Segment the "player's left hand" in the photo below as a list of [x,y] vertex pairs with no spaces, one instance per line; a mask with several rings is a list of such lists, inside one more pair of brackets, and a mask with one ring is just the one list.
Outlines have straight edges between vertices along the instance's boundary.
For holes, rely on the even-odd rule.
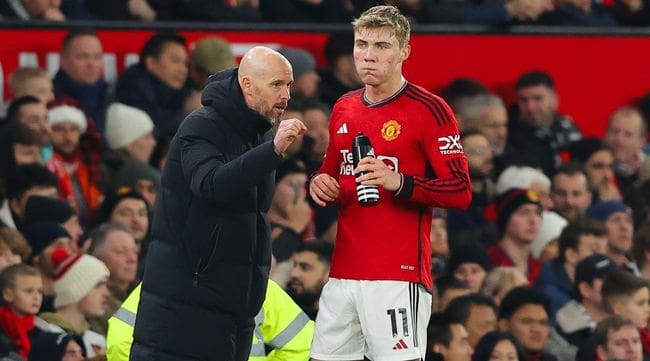
[[392,170],[382,161],[372,157],[366,157],[361,159],[358,165],[354,170],[355,175],[361,172],[368,172],[364,175],[356,178],[356,181],[364,185],[380,185],[388,191],[397,191],[401,184],[402,179],[400,174]]

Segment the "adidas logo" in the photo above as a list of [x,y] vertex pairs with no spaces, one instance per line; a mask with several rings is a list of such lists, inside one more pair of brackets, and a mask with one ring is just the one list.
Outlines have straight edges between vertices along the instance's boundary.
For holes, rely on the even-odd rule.
[[347,124],[345,123],[344,122],[338,130],[337,130],[336,134],[348,134]]
[[397,350],[408,349],[408,347],[406,343],[405,343],[403,339],[400,339],[399,342],[397,342],[393,348],[393,350]]

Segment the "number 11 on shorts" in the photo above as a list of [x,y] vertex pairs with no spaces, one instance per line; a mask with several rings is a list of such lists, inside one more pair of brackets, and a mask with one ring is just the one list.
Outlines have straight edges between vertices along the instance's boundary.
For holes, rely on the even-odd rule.
[[402,322],[403,334],[404,337],[408,337],[409,335],[407,312],[406,308],[401,308],[397,309],[388,309],[386,314],[390,317],[392,332],[392,337],[394,338],[398,336],[397,313],[399,313],[401,317]]

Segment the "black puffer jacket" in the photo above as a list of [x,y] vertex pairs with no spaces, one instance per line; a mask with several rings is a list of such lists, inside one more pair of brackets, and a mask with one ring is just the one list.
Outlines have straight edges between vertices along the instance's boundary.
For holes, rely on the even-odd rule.
[[[266,213],[269,207],[274,187],[274,170],[283,160],[273,150],[271,126],[267,120],[246,106],[237,79],[237,70],[230,69],[212,76],[204,92],[202,101],[205,106],[186,117],[172,141],[153,220],[153,240],[148,251],[141,299],[136,319],[132,360],[153,359],[162,352],[173,359],[219,360],[219,343],[215,339],[215,328],[223,327],[224,319],[237,323],[252,319],[260,309],[265,295],[270,263],[270,231]],[[133,358],[133,352],[145,348],[147,357]]]

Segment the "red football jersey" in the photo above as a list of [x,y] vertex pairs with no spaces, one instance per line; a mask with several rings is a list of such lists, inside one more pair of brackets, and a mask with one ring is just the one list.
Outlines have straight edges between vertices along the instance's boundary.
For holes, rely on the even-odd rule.
[[[465,209],[471,201],[471,189],[467,161],[462,148],[456,120],[450,108],[442,99],[415,85],[407,82],[399,92],[382,102],[371,104],[364,99],[364,88],[341,96],[334,107],[329,123],[330,141],[327,153],[319,173],[327,173],[340,182],[338,229],[330,276],[338,278],[364,280],[398,280],[422,283],[427,288],[432,289],[430,232],[433,207]],[[370,138],[376,157],[404,176],[401,188],[396,192],[387,191],[380,186],[380,204],[362,208],[357,202],[355,178],[353,174],[352,141],[359,131]]]

